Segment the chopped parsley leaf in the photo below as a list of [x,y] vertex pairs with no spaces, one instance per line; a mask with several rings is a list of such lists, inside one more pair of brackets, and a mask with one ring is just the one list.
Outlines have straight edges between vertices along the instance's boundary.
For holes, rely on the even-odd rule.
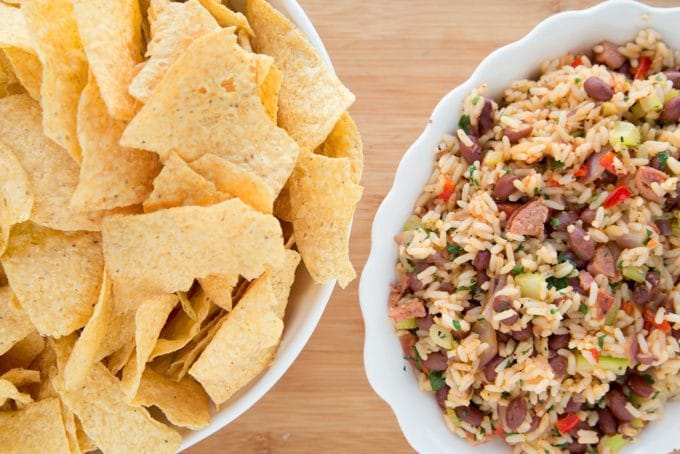
[[656,399],[659,394],[659,391],[655,391],[651,398],[654,399]]
[[651,229],[646,229],[646,235],[645,239],[643,243],[646,246],[648,244],[652,237],[653,233]]
[[558,169],[562,169],[566,166],[565,165],[563,162],[559,161],[554,161],[554,165],[553,163],[554,168]]
[[472,98],[472,104],[475,105],[479,102],[480,98],[481,97],[477,95]]
[[503,169],[504,173],[507,174],[511,171],[510,170],[509,166],[505,165],[504,164]]
[[657,155],[660,164],[661,170],[665,170],[667,166],[667,161],[669,157],[669,156],[668,152],[664,151],[665,152],[658,153]]
[[606,337],[606,334],[602,334],[604,335],[598,336],[598,346],[601,351],[604,345],[604,341]]
[[579,312],[580,312],[585,315],[586,314],[589,312],[589,309],[587,305],[583,303],[581,303],[579,307]]
[[515,252],[520,252],[524,250],[524,244],[522,241],[518,246],[516,250],[515,248]]
[[550,310],[550,314],[554,314],[553,315],[557,313],[560,310],[557,308],[551,308]]
[[554,409],[554,405],[552,405],[545,411],[550,412]]
[[535,188],[534,189],[534,195],[537,195],[541,193],[541,188],[537,187]]
[[560,290],[568,286],[568,284],[569,278],[567,277],[558,278],[554,277],[550,277],[546,279],[546,280],[548,287],[548,288],[553,287],[554,287],[558,290]]
[[435,392],[442,388],[445,384],[445,379],[443,375],[443,372],[438,371],[436,372],[431,372],[428,376],[432,389]]
[[471,124],[469,115],[462,115],[459,120],[458,125],[466,134],[470,134],[470,128]]
[[553,228],[555,228],[559,226],[560,224],[560,222],[558,218],[557,217],[553,217],[550,219],[550,223]]
[[647,383],[652,384],[656,383],[650,374],[644,374],[643,377]]
[[577,130],[570,134],[574,137],[585,137],[585,131],[583,130]]
[[524,267],[522,266],[515,266],[511,271],[512,274],[514,275],[518,275],[524,273]]
[[479,430],[480,434],[483,435],[487,432],[485,430],[482,426]]
[[506,398],[510,396],[510,393],[506,391],[503,391],[501,395],[502,398]]
[[458,257],[461,253],[463,250],[461,246],[457,245],[447,244],[446,248],[449,253],[454,257]]
[[547,107],[548,106],[552,106],[554,105],[553,101],[550,101],[550,100],[546,102]]
[[579,77],[576,77],[575,79],[575,83],[578,84],[580,84],[581,80]]
[[412,260],[408,259],[407,260],[408,268],[409,272],[413,272],[414,270],[414,262]]
[[456,331],[462,331],[462,329],[459,321],[457,320],[452,320],[452,324]]
[[655,78],[656,80],[657,81],[662,81],[663,79],[663,75],[662,77],[659,73],[658,76],[657,74]]
[[521,352],[522,355],[526,355],[530,350],[531,352],[531,348],[528,348]]

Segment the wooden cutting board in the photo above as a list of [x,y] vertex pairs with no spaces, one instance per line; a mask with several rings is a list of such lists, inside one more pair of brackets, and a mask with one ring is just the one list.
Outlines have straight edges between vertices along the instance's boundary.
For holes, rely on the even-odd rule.
[[[434,106],[445,93],[467,79],[483,58],[496,48],[521,38],[543,19],[560,11],[582,8],[598,2],[590,0],[494,0],[474,1],[434,0],[300,0],[326,45],[340,78],[358,97],[351,111],[362,133],[365,146],[364,197],[356,213],[351,243],[352,260],[359,274],[370,250],[370,229],[373,215],[390,186],[401,156],[422,131]],[[336,290],[315,333],[297,360],[275,387],[241,418],[189,450],[191,454],[220,452],[257,453],[310,452],[411,452],[390,409],[370,388],[363,372],[363,323],[358,306],[358,278],[344,291]],[[677,0],[648,2],[661,6],[677,6]]]

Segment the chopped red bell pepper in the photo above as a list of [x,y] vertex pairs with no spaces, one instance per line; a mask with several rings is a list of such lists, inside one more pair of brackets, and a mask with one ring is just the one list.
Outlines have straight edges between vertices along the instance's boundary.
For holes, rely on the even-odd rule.
[[453,181],[449,177],[445,177],[445,182],[443,187],[441,191],[438,196],[440,199],[445,200],[445,201],[449,199],[453,193],[455,188],[455,185]]
[[647,77],[649,69],[651,64],[651,58],[644,56],[639,59],[638,67],[635,74],[634,79],[643,79]]
[[572,431],[581,421],[580,417],[575,414],[570,414],[558,420],[555,424],[560,433],[566,434]]
[[571,66],[575,68],[583,63],[582,55],[577,55],[571,64]]
[[622,308],[628,315],[633,316],[635,312],[635,304],[630,301],[624,301],[622,305]]
[[671,331],[671,327],[669,321],[665,320],[661,323],[656,323],[655,318],[655,314],[648,308],[646,308],[644,316],[645,320],[651,325],[662,331],[662,332],[667,333]]
[[590,351],[593,356],[596,363],[599,363],[599,351],[595,348],[591,348]]
[[561,185],[558,180],[553,177],[549,179],[547,183],[548,187],[554,188],[555,187],[560,187]]
[[614,165],[614,160],[616,159],[616,155],[613,151],[609,150],[600,158],[599,162],[606,170],[615,175],[619,175]]
[[582,177],[587,175],[588,169],[588,165],[584,163],[574,174],[577,177]]
[[495,430],[496,435],[497,435],[502,438],[505,439],[506,437],[505,433],[502,427],[503,426],[498,426]]
[[623,184],[616,187],[603,203],[604,208],[610,208],[619,204],[632,196],[631,190]]

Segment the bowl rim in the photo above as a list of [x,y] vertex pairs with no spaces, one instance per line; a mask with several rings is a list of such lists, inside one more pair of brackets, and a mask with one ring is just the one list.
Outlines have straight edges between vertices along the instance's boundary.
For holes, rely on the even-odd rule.
[[[404,193],[415,191],[417,196],[422,190],[422,184],[404,191],[400,184],[408,181],[411,171],[408,166],[415,156],[432,137],[435,122],[443,115],[447,115],[452,124],[457,120],[460,113],[460,104],[456,105],[454,118],[448,112],[452,99],[464,96],[483,81],[482,74],[487,73],[491,62],[503,55],[527,47],[548,29],[568,19],[599,15],[606,11],[621,8],[627,8],[640,14],[675,15],[680,19],[680,7],[654,7],[632,0],[609,0],[588,8],[561,12],[547,17],[537,24],[524,36],[489,53],[477,66],[467,80],[455,87],[442,97],[433,110],[423,131],[402,156],[389,190],[374,215],[371,231],[371,249],[360,278],[359,291],[360,304],[365,327],[364,350],[364,371],[371,386],[377,395],[387,403],[396,417],[401,430],[410,445],[419,452],[434,452],[435,443],[427,438],[436,438],[438,430],[417,425],[410,415],[408,402],[420,398],[411,394],[406,400],[400,392],[407,391],[402,387],[397,390],[390,389],[381,373],[382,365],[376,365],[376,354],[384,355],[388,352],[376,350],[381,327],[387,322],[387,296],[376,303],[385,305],[380,315],[385,320],[377,320],[375,307],[376,295],[388,294],[388,287],[376,289],[376,275],[383,272],[382,268],[386,259],[385,243],[390,231],[384,220],[394,208],[404,204]],[[431,400],[431,407],[437,410],[437,415],[444,425],[439,408],[429,394],[416,390],[420,397],[425,396]],[[401,352],[396,334],[394,334],[390,349]],[[436,444],[438,450],[447,448],[443,443]],[[393,271],[395,261],[391,260],[390,265]],[[430,164],[427,174],[431,174],[432,169]],[[447,427],[447,434],[454,435]],[[498,445],[492,447],[504,446],[508,450],[508,445]],[[449,444],[448,450],[456,448]],[[437,142],[442,136],[436,136]],[[473,445],[467,445],[471,451]]]
[[[300,354],[316,329],[335,287],[336,279],[324,284],[316,284],[311,281],[311,285],[316,286],[318,295],[309,312],[305,316],[306,320],[301,329],[295,332],[285,354],[278,353],[271,365],[221,408],[213,413],[211,424],[199,430],[187,430],[182,432],[183,439],[178,452],[183,451],[216,433],[234,421],[251,408],[266,394],[270,391],[287,371]],[[268,0],[276,9],[290,19],[308,39],[313,47],[334,74],[335,72],[330,57],[317,31],[304,10],[297,0]]]

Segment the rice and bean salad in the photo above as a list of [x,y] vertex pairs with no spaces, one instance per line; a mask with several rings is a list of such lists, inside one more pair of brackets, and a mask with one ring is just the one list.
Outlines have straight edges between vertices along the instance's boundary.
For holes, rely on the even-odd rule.
[[616,452],[636,438],[648,423],[662,417],[663,404],[680,393],[680,186],[680,52],[668,48],[654,30],[643,30],[631,42],[621,45],[605,41],[584,54],[571,54],[543,63],[539,79],[515,81],[499,101],[489,98],[484,85],[466,97],[455,134],[444,136],[437,148],[435,168],[403,230],[395,239],[400,254],[388,307],[406,357],[415,369],[421,389],[434,393],[450,429],[474,445],[500,436],[518,452]]

